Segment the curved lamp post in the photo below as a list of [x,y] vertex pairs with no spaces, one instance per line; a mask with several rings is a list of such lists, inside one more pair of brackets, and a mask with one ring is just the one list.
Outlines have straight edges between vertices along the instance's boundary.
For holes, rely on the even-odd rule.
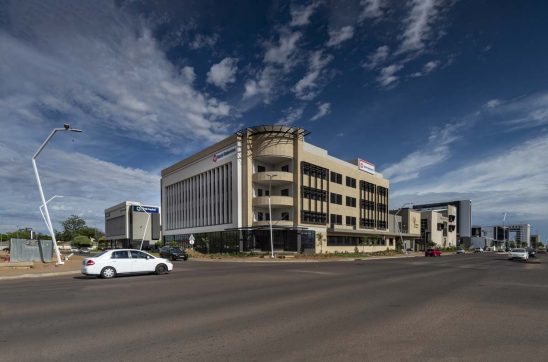
[[[400,237],[400,241],[404,249],[405,254],[407,255],[407,249],[405,246],[403,242],[402,229],[402,223],[398,223],[398,228]],[[398,210],[395,215],[395,221],[397,224],[397,217],[399,213],[405,206],[414,204],[413,202],[409,202],[402,205]]]
[[69,124],[64,124],[64,128],[55,128],[46,139],[38,149],[32,158],[32,162],[41,198],[42,203],[41,207],[43,208],[45,216],[45,222],[53,242],[53,246],[56,254],[57,260],[58,265],[64,264],[61,257],[55,236],[48,209],[41,183],[40,178],[36,164],[36,159],[50,140],[57,132],[62,131],[83,132],[80,130],[71,128]]

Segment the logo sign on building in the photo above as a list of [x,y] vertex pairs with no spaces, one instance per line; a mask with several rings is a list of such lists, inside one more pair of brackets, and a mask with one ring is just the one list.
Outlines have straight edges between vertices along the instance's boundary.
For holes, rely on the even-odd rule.
[[133,205],[131,209],[135,212],[146,212],[151,214],[154,213],[154,214],[159,213],[159,208],[157,207],[143,206],[137,205]]
[[222,159],[234,153],[236,153],[236,147],[234,147],[217,153],[213,155],[213,162],[217,162],[217,161]]
[[367,172],[371,174],[375,174],[375,166],[374,164],[364,160],[360,159],[358,159],[358,168],[363,171]]

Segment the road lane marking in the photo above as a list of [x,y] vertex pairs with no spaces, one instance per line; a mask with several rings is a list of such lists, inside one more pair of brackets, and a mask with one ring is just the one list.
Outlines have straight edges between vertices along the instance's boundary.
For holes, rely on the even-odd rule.
[[318,271],[300,270],[291,269],[286,271],[293,272],[309,274],[326,275],[338,275],[338,273],[326,272]]

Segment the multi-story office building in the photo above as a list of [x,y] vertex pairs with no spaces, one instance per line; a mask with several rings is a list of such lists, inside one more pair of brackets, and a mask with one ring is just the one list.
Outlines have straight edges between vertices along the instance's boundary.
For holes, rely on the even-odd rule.
[[105,238],[112,248],[120,247],[127,248],[139,248],[143,243],[143,248],[147,248],[151,244],[161,240],[160,212],[160,208],[156,206],[145,206],[138,202],[126,201],[106,209],[105,210]]
[[403,248],[407,250],[416,251],[420,250],[421,236],[421,212],[407,208],[397,210],[391,210],[389,217],[389,230],[399,237]]
[[395,235],[388,230],[389,182],[376,172],[373,164],[363,160],[347,162],[329,155],[326,150],[305,142],[306,131],[300,128],[276,125],[247,128],[163,170],[161,183],[163,218],[162,225],[165,242],[174,241],[185,243],[192,234],[196,240],[196,247],[206,248],[211,251],[271,251],[270,223],[272,223],[272,237],[275,250],[328,252],[337,251],[353,251],[358,246],[370,251],[395,248]]
[[463,241],[463,239],[471,237],[472,219],[472,204],[470,200],[460,200],[458,201],[450,201],[426,204],[416,205],[413,206],[413,209],[417,210],[426,211],[441,211],[446,210],[448,206],[454,206],[456,209],[457,215],[457,240]]

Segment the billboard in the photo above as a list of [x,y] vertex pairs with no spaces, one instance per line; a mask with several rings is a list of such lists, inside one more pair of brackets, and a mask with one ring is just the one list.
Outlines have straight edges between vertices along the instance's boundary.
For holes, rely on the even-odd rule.
[[133,205],[131,209],[135,212],[146,212],[152,214],[154,214],[159,213],[159,208],[157,207],[143,206],[137,205]]
[[367,172],[371,174],[375,174],[375,166],[374,164],[369,162],[362,159],[358,159],[358,168],[363,171]]

